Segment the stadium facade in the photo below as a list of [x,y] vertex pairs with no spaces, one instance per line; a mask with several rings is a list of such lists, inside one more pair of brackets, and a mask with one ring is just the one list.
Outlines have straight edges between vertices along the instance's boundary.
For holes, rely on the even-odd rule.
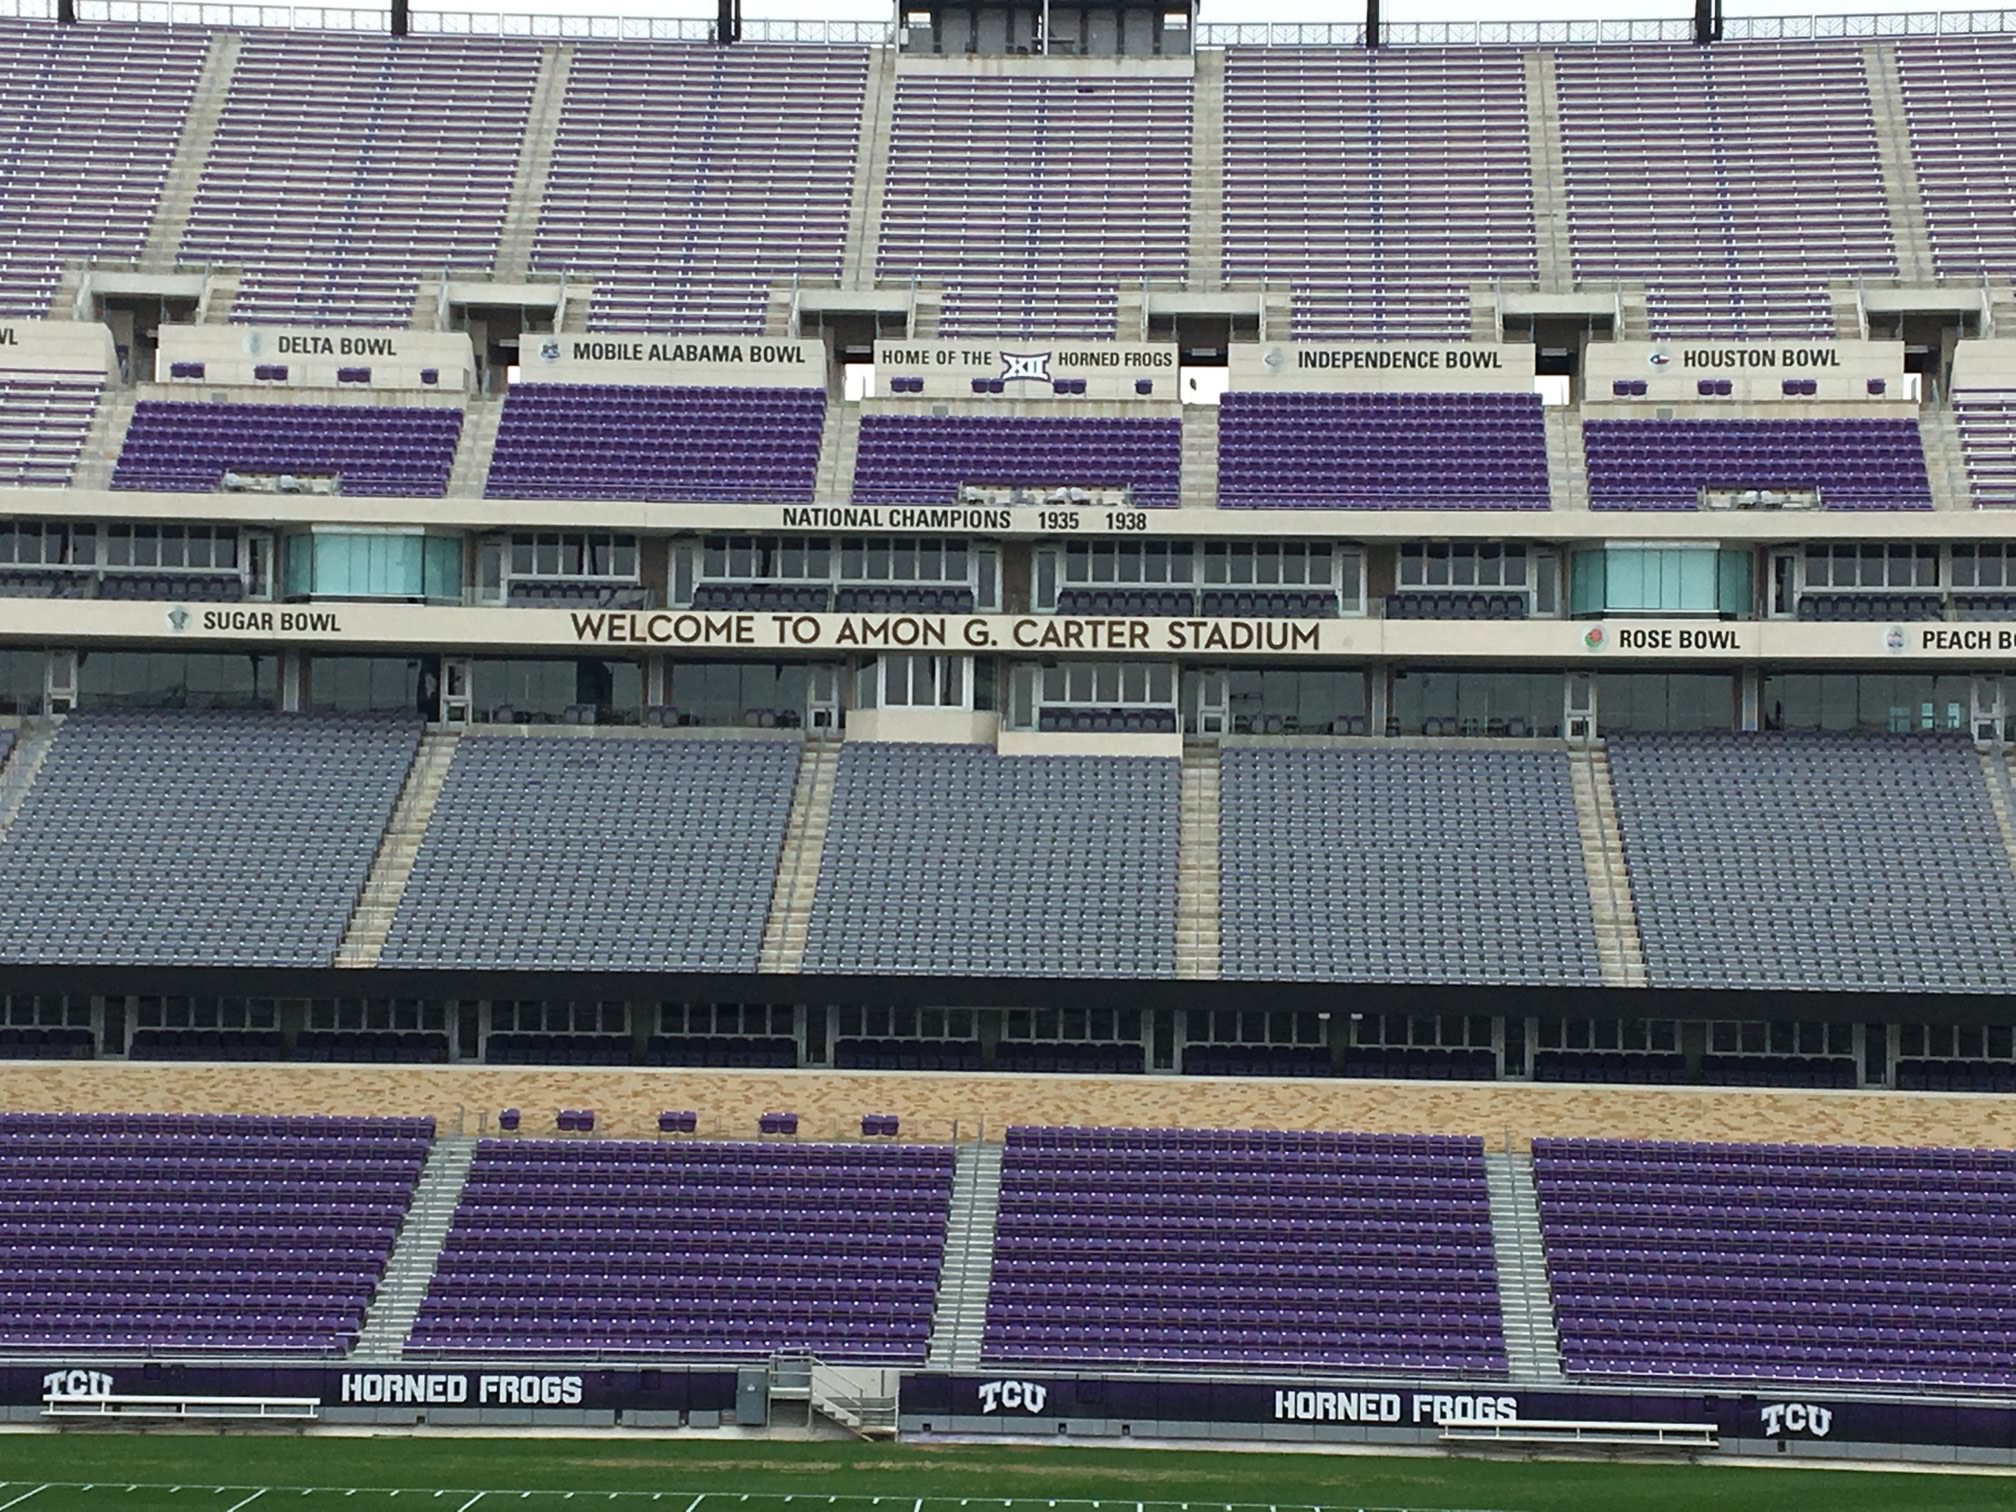
[[1981,19],[1696,45],[1540,31],[1373,48],[1195,27],[1178,7],[929,7],[886,35],[805,26],[784,42],[480,35],[452,16],[401,39],[321,26],[0,21],[0,84],[15,122],[0,181],[0,957],[0,1410],[19,1418],[308,1403],[332,1422],[752,1423],[798,1401],[873,1430],[1437,1442],[1575,1431],[1599,1442],[2016,1461],[2016,1012],[2016,216],[2008,173],[2016,36]]

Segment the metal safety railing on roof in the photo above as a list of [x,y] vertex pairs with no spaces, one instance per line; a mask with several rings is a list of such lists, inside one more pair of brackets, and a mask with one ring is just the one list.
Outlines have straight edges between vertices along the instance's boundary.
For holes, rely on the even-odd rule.
[[[1692,20],[1676,18],[1387,23],[1381,31],[1387,47],[1570,46],[1692,42]],[[708,17],[617,17],[483,11],[415,11],[411,23],[416,34],[567,40],[711,41],[714,22]],[[85,21],[384,33],[390,29],[388,10],[164,0],[78,0],[78,16]],[[2016,32],[2016,10],[1960,10],[1892,13],[1728,17],[1724,24],[1724,41],[1871,39]],[[1198,49],[1361,47],[1365,29],[1358,23],[1203,22],[1197,29]],[[891,19],[765,19],[744,22],[744,42],[837,46],[888,46],[897,41]],[[57,0],[0,0],[0,18],[54,19]]]

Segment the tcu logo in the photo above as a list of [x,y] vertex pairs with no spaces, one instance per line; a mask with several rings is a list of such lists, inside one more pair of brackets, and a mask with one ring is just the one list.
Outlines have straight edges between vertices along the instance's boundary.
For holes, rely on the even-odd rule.
[[79,1369],[53,1371],[42,1378],[44,1398],[69,1398],[107,1396],[113,1392],[113,1378],[109,1373]]
[[1772,1437],[1787,1434],[1809,1433],[1815,1437],[1826,1437],[1831,1429],[1832,1409],[1803,1403],[1769,1404],[1762,1409],[1765,1436]]
[[983,1414],[990,1414],[999,1411],[1023,1411],[1033,1414],[1040,1413],[1047,1400],[1047,1387],[1039,1383],[1018,1381],[984,1382],[979,1389]]
[[1031,381],[1050,382],[1051,378],[1049,367],[1051,356],[1049,352],[1030,354],[1014,354],[1003,351],[1000,355],[1003,366],[999,379],[1004,382]]

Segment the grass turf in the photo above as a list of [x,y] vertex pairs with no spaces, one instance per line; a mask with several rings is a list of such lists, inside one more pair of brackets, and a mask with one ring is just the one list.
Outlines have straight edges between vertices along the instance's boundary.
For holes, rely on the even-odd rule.
[[423,1507],[459,1512],[478,1490],[486,1492],[472,1512],[516,1506],[535,1512],[592,1502],[628,1508],[666,1507],[689,1512],[813,1512],[835,1496],[834,1512],[876,1512],[871,1498],[882,1497],[881,1512],[970,1512],[1013,1498],[1019,1512],[1086,1512],[1089,1501],[1107,1504],[1099,1512],[1133,1512],[1134,1502],[1218,1512],[1225,1507],[1498,1509],[1502,1512],[1630,1512],[1709,1508],[1722,1512],[1909,1508],[1914,1512],[2005,1512],[2016,1503],[2016,1480],[2007,1477],[1329,1455],[994,1446],[889,1445],[629,1439],[293,1438],[73,1434],[0,1436],[0,1512],[18,1502],[19,1512],[213,1512]]

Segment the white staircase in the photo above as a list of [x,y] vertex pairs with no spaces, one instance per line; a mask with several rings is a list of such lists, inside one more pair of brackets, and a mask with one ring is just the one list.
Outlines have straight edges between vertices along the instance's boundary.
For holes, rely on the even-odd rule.
[[1615,806],[1607,749],[1597,746],[1571,748],[1569,755],[1571,781],[1602,976],[1607,986],[1645,986],[1648,979]]
[[[2001,837],[2012,868],[2016,868],[2016,781],[2013,781],[2007,752],[1984,750],[1979,753],[1984,770],[1990,801]],[[0,825],[4,825],[4,809],[0,809]]]
[[876,251],[883,208],[891,141],[894,135],[893,109],[896,86],[895,50],[891,48],[871,48],[869,65],[841,267],[843,282],[848,288],[865,289],[876,287]]
[[138,392],[132,389],[110,389],[102,394],[71,479],[73,488],[108,489],[137,402]]
[[971,1370],[979,1365],[993,1261],[1004,1146],[977,1141],[957,1147],[952,1205],[927,1357],[928,1368]]
[[199,323],[211,325],[229,324],[232,309],[241,281],[240,272],[231,270],[218,270],[213,268],[208,275],[199,308]]
[[1936,406],[1922,409],[1919,414],[1919,427],[1934,510],[1972,512],[1973,506],[1965,452],[1957,417],[1951,409]]
[[852,497],[852,480],[859,442],[862,405],[829,403],[815,475],[816,497],[824,502],[845,503]]
[[1219,479],[1219,408],[1214,404],[1185,405],[1183,416],[1179,492],[1179,502],[1183,507],[1213,509],[1218,505]]
[[1556,510],[1588,510],[1586,454],[1580,413],[1569,405],[1552,405],[1543,410],[1548,457],[1550,508]]
[[1211,291],[1222,286],[1223,238],[1224,74],[1225,56],[1223,49],[1210,49],[1197,52],[1192,85],[1191,164],[1187,267],[1188,285],[1192,290]]
[[440,1136],[432,1146],[382,1278],[351,1356],[356,1360],[387,1361],[399,1359],[432,1280],[476,1151],[477,1140],[464,1136]]
[[523,148],[516,164],[494,266],[495,278],[501,282],[521,282],[528,277],[543,199],[549,175],[560,115],[567,91],[575,49],[571,43],[547,43],[542,50],[541,68],[529,110]]
[[60,721],[46,718],[25,719],[16,733],[16,741],[4,767],[0,769],[0,841],[4,841],[60,729]]
[[1893,43],[1866,43],[1862,51],[1879,161],[1900,280],[1910,284],[1931,284],[1934,280],[1934,262]]
[[462,497],[482,496],[501,418],[503,399],[486,397],[473,399],[467,404],[446,491],[448,495]]
[[794,974],[801,970],[830,814],[834,781],[842,745],[838,739],[807,739],[802,753],[759,956],[759,972]]
[[1221,975],[1220,752],[1215,744],[1187,745],[1182,759],[1179,822],[1179,869],[1177,895],[1177,976],[1182,979],[1217,980]]
[[1536,49],[1525,54],[1525,73],[1528,139],[1535,235],[1537,280],[1542,289],[1564,292],[1573,288],[1574,280],[1555,62],[1551,52]]
[[461,736],[459,730],[428,730],[424,735],[397,801],[358,902],[352,912],[335,963],[338,968],[369,969],[376,966]]
[[169,272],[177,266],[179,251],[199,191],[243,41],[242,33],[219,31],[212,34],[193,98],[153,215],[140,266],[151,272]]
[[1552,1382],[1562,1379],[1558,1329],[1547,1278],[1530,1154],[1497,1153],[1485,1155],[1494,1247],[1509,1374],[1514,1383]]

